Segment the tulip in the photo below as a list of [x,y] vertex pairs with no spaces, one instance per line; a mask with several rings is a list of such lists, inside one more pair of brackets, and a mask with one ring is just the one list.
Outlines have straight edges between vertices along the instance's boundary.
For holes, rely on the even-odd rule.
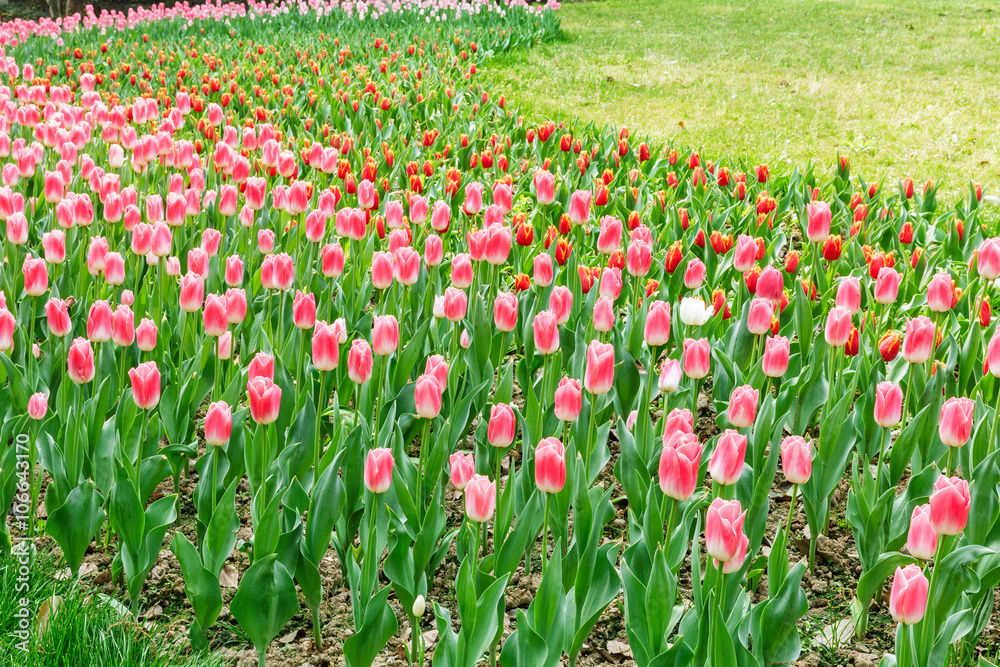
[[470,183],[466,186],[465,193],[465,200],[463,204],[463,211],[469,215],[474,215],[479,213],[482,208],[483,188],[482,184],[478,183]]
[[13,343],[13,335],[16,323],[14,317],[5,306],[0,306],[0,351],[4,351],[12,349]]
[[573,296],[571,291],[566,286],[555,286],[551,293],[548,306],[549,311],[555,315],[557,324],[560,325],[567,323],[570,317],[572,310],[572,304]]
[[265,425],[273,423],[278,417],[281,401],[281,388],[265,376],[257,376],[247,382],[248,400],[253,420],[258,424]]
[[644,276],[649,272],[652,260],[652,249],[651,245],[642,241],[634,240],[628,245],[626,253],[626,267],[630,275],[635,276]]
[[682,362],[685,374],[690,378],[695,379],[699,379],[705,377],[708,373],[710,368],[711,348],[709,344],[708,339],[704,338],[696,340],[688,338],[683,341],[683,347]]
[[582,395],[581,384],[578,380],[567,377],[563,377],[560,382],[554,394],[554,411],[558,420],[565,422],[573,422],[578,418],[582,409]]
[[442,391],[447,388],[447,384],[449,368],[447,361],[443,355],[436,354],[428,357],[426,361],[424,373],[434,376],[437,379]]
[[394,460],[391,450],[387,448],[376,448],[368,452],[365,464],[364,475],[364,484],[367,489],[374,494],[385,493],[391,485]]
[[535,456],[535,477],[536,485],[542,493],[558,493],[562,491],[565,485],[567,472],[565,458],[565,449],[562,443],[555,437],[549,437],[543,439],[537,446]]
[[60,264],[64,262],[66,258],[66,248],[65,233],[61,230],[54,230],[43,234],[42,243],[46,262],[54,264]]
[[477,523],[485,523],[492,517],[496,507],[496,483],[491,481],[485,475],[473,475],[464,489],[466,513],[470,520]]
[[90,382],[95,377],[95,362],[92,348],[90,342],[83,338],[76,338],[71,345],[67,354],[67,359],[68,375],[73,382],[79,384]]
[[225,293],[227,319],[230,324],[238,324],[243,322],[246,316],[247,310],[246,292],[240,288],[230,288]]
[[711,318],[715,311],[712,305],[706,305],[704,301],[701,297],[684,297],[681,301],[679,309],[679,315],[682,322],[688,326],[702,326]]
[[70,334],[72,330],[72,322],[69,315],[67,303],[61,299],[55,298],[50,298],[47,302],[45,308],[48,328],[50,334],[56,337],[64,337]]
[[911,564],[904,567],[899,567],[895,570],[890,595],[889,610],[892,617],[896,622],[906,625],[913,625],[919,623],[924,617],[927,605],[929,583],[921,568],[915,564]]
[[962,532],[966,526],[971,503],[970,499],[968,482],[957,477],[948,477],[943,475],[934,483],[934,490],[930,497],[930,522],[936,532],[940,535],[956,535]]
[[225,280],[226,284],[231,287],[238,287],[242,284],[244,275],[244,265],[240,257],[235,254],[226,258]]
[[907,539],[907,548],[911,555],[922,560],[931,560],[936,550],[938,541],[938,534],[931,523],[931,508],[929,504],[925,504],[914,507],[911,517]]
[[832,218],[830,207],[828,203],[822,201],[818,201],[807,205],[807,215],[808,219],[807,232],[808,240],[814,243],[821,243],[827,240],[830,235],[831,220]]
[[34,258],[29,255],[25,257],[22,267],[22,271],[24,278],[24,289],[27,294],[32,297],[39,297],[47,291],[49,279],[47,267],[45,260],[38,258]]
[[534,342],[536,353],[546,355],[555,353],[559,349],[560,343],[558,326],[555,315],[549,311],[542,311],[536,315],[533,324]]
[[161,390],[161,377],[155,361],[147,361],[129,370],[133,400],[138,408],[148,410],[154,408],[159,402]]
[[612,216],[603,216],[600,221],[600,229],[597,244],[597,248],[599,253],[610,255],[620,249],[623,233],[623,227],[621,221]]
[[147,352],[152,351],[156,347],[158,332],[157,328],[151,319],[143,318],[135,331],[136,342],[138,347],[141,351]]
[[904,359],[910,363],[921,364],[927,361],[932,355],[935,336],[935,325],[927,316],[920,316],[908,320],[907,327],[902,346],[902,354]]
[[204,278],[197,273],[189,272],[182,277],[180,290],[179,301],[180,307],[183,312],[190,313],[194,313],[201,309],[204,298]]
[[203,319],[206,335],[216,337],[223,335],[227,331],[229,323],[227,308],[227,301],[226,296],[211,294],[206,298],[203,314]]
[[826,342],[832,347],[843,347],[847,342],[851,332],[852,324],[852,316],[850,312],[843,307],[837,306],[830,310],[826,323],[825,332]]
[[274,378],[274,358],[263,352],[258,352],[251,361],[248,368],[248,379],[252,380],[258,377],[264,377],[272,381]]
[[783,472],[787,480],[793,484],[805,484],[811,476],[812,464],[812,445],[800,436],[788,436],[781,442],[781,452]]
[[883,428],[891,428],[900,422],[902,415],[903,392],[899,386],[889,381],[882,381],[876,387],[874,411],[874,421]]
[[593,313],[593,322],[595,330],[602,333],[610,332],[613,327],[616,319],[614,311],[614,307],[612,299],[606,296],[600,296],[595,303]]
[[584,384],[587,391],[595,395],[602,395],[610,392],[614,379],[614,363],[615,359],[614,348],[611,344],[606,344],[595,340],[590,343],[587,350]]
[[535,256],[533,263],[533,279],[535,284],[539,287],[546,287],[552,284],[554,277],[554,270],[551,256],[543,253]]
[[678,501],[688,500],[694,492],[700,480],[698,472],[703,448],[694,434],[682,431],[673,431],[665,434],[664,445],[659,462],[659,485],[665,495]]
[[39,392],[32,395],[28,401],[27,410],[28,415],[31,419],[40,420],[44,418],[47,413],[48,407],[48,403],[47,396],[43,393]]
[[211,446],[223,446],[229,441],[232,429],[232,414],[229,405],[223,401],[219,401],[211,403],[206,413],[204,423],[206,443]]
[[774,336],[765,339],[765,347],[762,360],[762,369],[765,375],[769,377],[782,377],[788,369],[790,353],[790,344],[787,338],[782,336]]
[[710,460],[708,470],[714,481],[722,485],[731,485],[737,483],[742,474],[744,465],[747,438],[734,429],[726,429],[720,437]]
[[514,294],[507,292],[500,292],[494,300],[494,319],[496,328],[500,331],[507,332],[513,331],[517,324],[518,301]]
[[706,540],[706,550],[709,555],[721,563],[728,562],[737,556],[742,545],[743,529],[745,514],[738,500],[724,500],[717,497],[712,503],[707,511],[705,532]]
[[644,335],[647,345],[653,348],[659,347],[664,345],[670,340],[670,331],[671,325],[669,304],[663,301],[650,301],[649,308],[646,319]]
[[977,252],[976,267],[980,276],[985,280],[990,281],[1000,277],[1000,238],[991,238],[985,240],[979,248]]
[[758,248],[754,239],[746,234],[738,236],[734,254],[733,268],[741,273],[745,273],[753,267],[756,257]]
[[444,308],[444,317],[451,322],[456,322],[460,321],[465,317],[467,310],[468,300],[467,296],[463,290],[451,287],[447,287],[445,291],[443,304]]
[[537,203],[544,206],[552,204],[555,199],[555,176],[547,171],[541,170],[536,172],[533,180]]
[[449,458],[450,469],[449,478],[452,485],[457,489],[461,491],[465,489],[471,479],[475,474],[475,467],[473,455],[457,453],[458,454],[451,454]]
[[[621,293],[623,286],[621,271],[618,267],[606,267],[601,271],[599,291],[600,295],[608,297],[613,301],[617,300]],[[580,272],[586,271],[581,267]],[[580,274],[582,279],[583,273]]]
[[860,309],[861,291],[860,282],[858,278],[851,276],[843,278],[839,283],[835,301],[836,305],[843,308],[853,315]]
[[132,311],[127,305],[120,304],[112,314],[112,341],[117,345],[123,347],[131,345],[135,338],[134,315]]
[[228,331],[218,338],[216,348],[218,359],[223,360],[230,360],[232,357],[232,345],[233,333]]
[[883,266],[879,271],[876,281],[874,291],[874,297],[877,302],[884,305],[892,303],[896,300],[902,277],[894,268]]
[[506,448],[513,442],[516,430],[516,419],[512,408],[506,404],[500,403],[492,406],[490,418],[488,423],[487,440],[493,446],[499,448]]
[[946,312],[951,309],[954,292],[954,282],[949,273],[942,272],[937,274],[931,279],[927,289],[927,304],[929,309],[934,312]]
[[331,371],[336,369],[339,363],[339,336],[335,325],[328,325],[322,321],[318,321],[313,331],[312,344],[312,356],[313,364],[319,371]]
[[368,342],[362,339],[355,339],[352,343],[348,355],[348,374],[351,380],[359,385],[369,381],[372,375],[373,369],[373,358],[372,349]]
[[345,256],[343,248],[339,243],[329,243],[323,246],[321,253],[321,270],[324,276],[328,278],[338,277],[343,273],[345,264]]
[[110,305],[107,301],[99,300],[92,305],[88,316],[87,327],[87,336],[90,341],[96,343],[106,342],[110,339],[113,331],[112,316]]
[[1000,332],[996,332],[987,345],[986,362],[989,372],[995,377],[1000,377]]
[[951,447],[959,447],[965,444],[971,436],[975,403],[968,398],[954,397],[947,400],[943,405],[940,412],[939,429],[939,435],[942,442]]
[[707,269],[704,263],[700,259],[694,258],[689,261],[685,270],[684,279],[685,287],[692,290],[700,288],[704,283]]
[[584,224],[589,220],[592,195],[589,191],[577,190],[572,193],[569,205],[569,217],[572,224],[577,225]]
[[751,334],[756,335],[764,335],[771,331],[774,313],[771,301],[767,299],[756,297],[750,303],[747,323],[747,327]]
[[440,415],[443,391],[446,385],[439,382],[439,378],[432,374],[425,373],[419,377],[415,385],[414,398],[417,416],[424,419],[433,419]]
[[735,428],[746,428],[752,425],[756,416],[758,401],[758,390],[754,389],[749,385],[744,385],[735,388],[732,392],[726,418]]
[[756,295],[761,298],[770,300],[772,303],[781,301],[783,294],[784,285],[783,278],[779,270],[770,266],[766,266],[761,272],[757,279]]
[[662,392],[669,393],[673,393],[678,390],[682,374],[682,370],[678,360],[667,358],[662,363],[658,379],[658,389]]

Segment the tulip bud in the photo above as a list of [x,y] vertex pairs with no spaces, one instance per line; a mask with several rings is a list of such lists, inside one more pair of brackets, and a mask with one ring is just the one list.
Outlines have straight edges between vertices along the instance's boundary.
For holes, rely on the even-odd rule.
[[898,624],[911,625],[918,623],[923,619],[926,609],[929,584],[920,567],[914,564],[896,569],[891,587],[889,609],[892,617]]

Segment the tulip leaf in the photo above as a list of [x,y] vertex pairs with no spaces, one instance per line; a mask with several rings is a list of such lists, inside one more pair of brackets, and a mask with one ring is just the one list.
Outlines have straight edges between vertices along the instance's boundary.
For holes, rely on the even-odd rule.
[[[217,574],[214,574],[205,568],[197,551],[181,532],[176,532],[171,543],[171,550],[178,559],[184,580],[185,594],[194,609],[195,617],[191,634],[193,644],[198,636],[204,644],[203,648],[209,647],[203,633],[217,620],[222,608],[221,588]],[[195,650],[200,650],[198,646],[194,646]]]
[[788,573],[782,581],[775,595],[758,606],[763,605],[760,615],[760,636],[754,638],[755,655],[762,666],[767,667],[776,664],[789,664],[797,660],[801,647],[797,624],[798,620],[808,611],[808,601],[801,587],[801,579],[805,572],[806,566],[804,561],[799,561]]
[[103,500],[92,481],[88,480],[71,491],[62,505],[49,513],[46,523],[46,530],[59,545],[74,577],[78,576],[79,569],[88,546],[103,524],[106,515],[102,507]]
[[911,564],[918,563],[917,559],[905,554],[891,552],[882,554],[872,568],[862,574],[858,581],[857,596],[852,605],[852,613],[855,623],[855,630],[858,637],[863,638],[867,625],[867,617],[868,609],[875,594],[882,586],[884,581],[898,568]]
[[387,586],[373,596],[366,606],[366,610],[363,624],[356,632],[344,641],[344,655],[347,667],[370,667],[381,650],[398,629],[398,623],[395,615],[387,600],[390,590]]

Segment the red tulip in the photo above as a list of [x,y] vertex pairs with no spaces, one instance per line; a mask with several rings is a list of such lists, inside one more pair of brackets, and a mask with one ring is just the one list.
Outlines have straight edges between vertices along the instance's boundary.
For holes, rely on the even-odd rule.
[[920,567],[914,564],[896,568],[890,594],[889,610],[891,615],[896,622],[906,625],[912,625],[920,622],[924,616],[926,609],[929,584]]
[[366,489],[375,494],[385,493],[391,485],[394,460],[391,450],[387,448],[375,448],[368,452],[365,464],[364,475],[364,482]]
[[256,423],[263,425],[271,424],[277,419],[280,410],[281,396],[281,388],[265,376],[258,376],[249,380],[247,386],[248,398],[252,417]]
[[154,408],[159,402],[161,390],[161,377],[155,361],[147,361],[129,370],[133,400],[138,408],[148,410]]
[[477,523],[485,523],[492,517],[496,506],[496,483],[491,481],[485,475],[473,475],[464,490],[466,513],[470,520]]
[[810,443],[800,436],[788,436],[781,442],[781,452],[783,472],[787,480],[794,484],[805,484],[810,479],[812,468],[812,448]]
[[694,492],[700,480],[698,472],[703,448],[694,434],[679,430],[665,433],[664,445],[659,462],[659,485],[665,495],[679,501],[687,500]]
[[726,429],[720,437],[710,460],[708,470],[714,481],[722,485],[731,485],[737,483],[742,474],[744,465],[747,438],[734,429]]
[[537,488],[544,493],[558,493],[563,490],[566,480],[566,474],[565,449],[562,443],[555,437],[549,437],[543,439],[537,446],[535,456],[535,479]]
[[607,393],[611,390],[614,379],[614,365],[615,359],[614,348],[611,344],[607,344],[594,340],[589,345],[587,351],[584,385],[587,391],[595,395],[602,395]]

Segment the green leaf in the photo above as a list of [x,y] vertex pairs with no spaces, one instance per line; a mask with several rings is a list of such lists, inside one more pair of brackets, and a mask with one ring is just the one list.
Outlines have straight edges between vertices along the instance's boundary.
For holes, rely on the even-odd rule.
[[251,640],[259,654],[263,653],[271,642],[298,611],[298,602],[293,580],[284,567],[277,560],[273,553],[255,561],[241,579],[238,590],[230,605],[231,612]]
[[60,546],[74,577],[78,576],[79,568],[90,542],[103,524],[106,515],[101,506],[103,501],[93,482],[88,480],[70,492],[62,506],[49,513],[46,523],[46,530]]
[[198,626],[201,633],[215,623],[222,609],[221,587],[217,575],[204,568],[197,551],[181,532],[176,532],[171,543],[171,550],[178,559],[184,580],[185,594],[193,607]]
[[390,590],[387,586],[373,596],[367,605],[363,626],[353,635],[344,640],[344,655],[347,667],[369,667],[387,642],[398,631],[398,623],[395,615],[387,600]]

